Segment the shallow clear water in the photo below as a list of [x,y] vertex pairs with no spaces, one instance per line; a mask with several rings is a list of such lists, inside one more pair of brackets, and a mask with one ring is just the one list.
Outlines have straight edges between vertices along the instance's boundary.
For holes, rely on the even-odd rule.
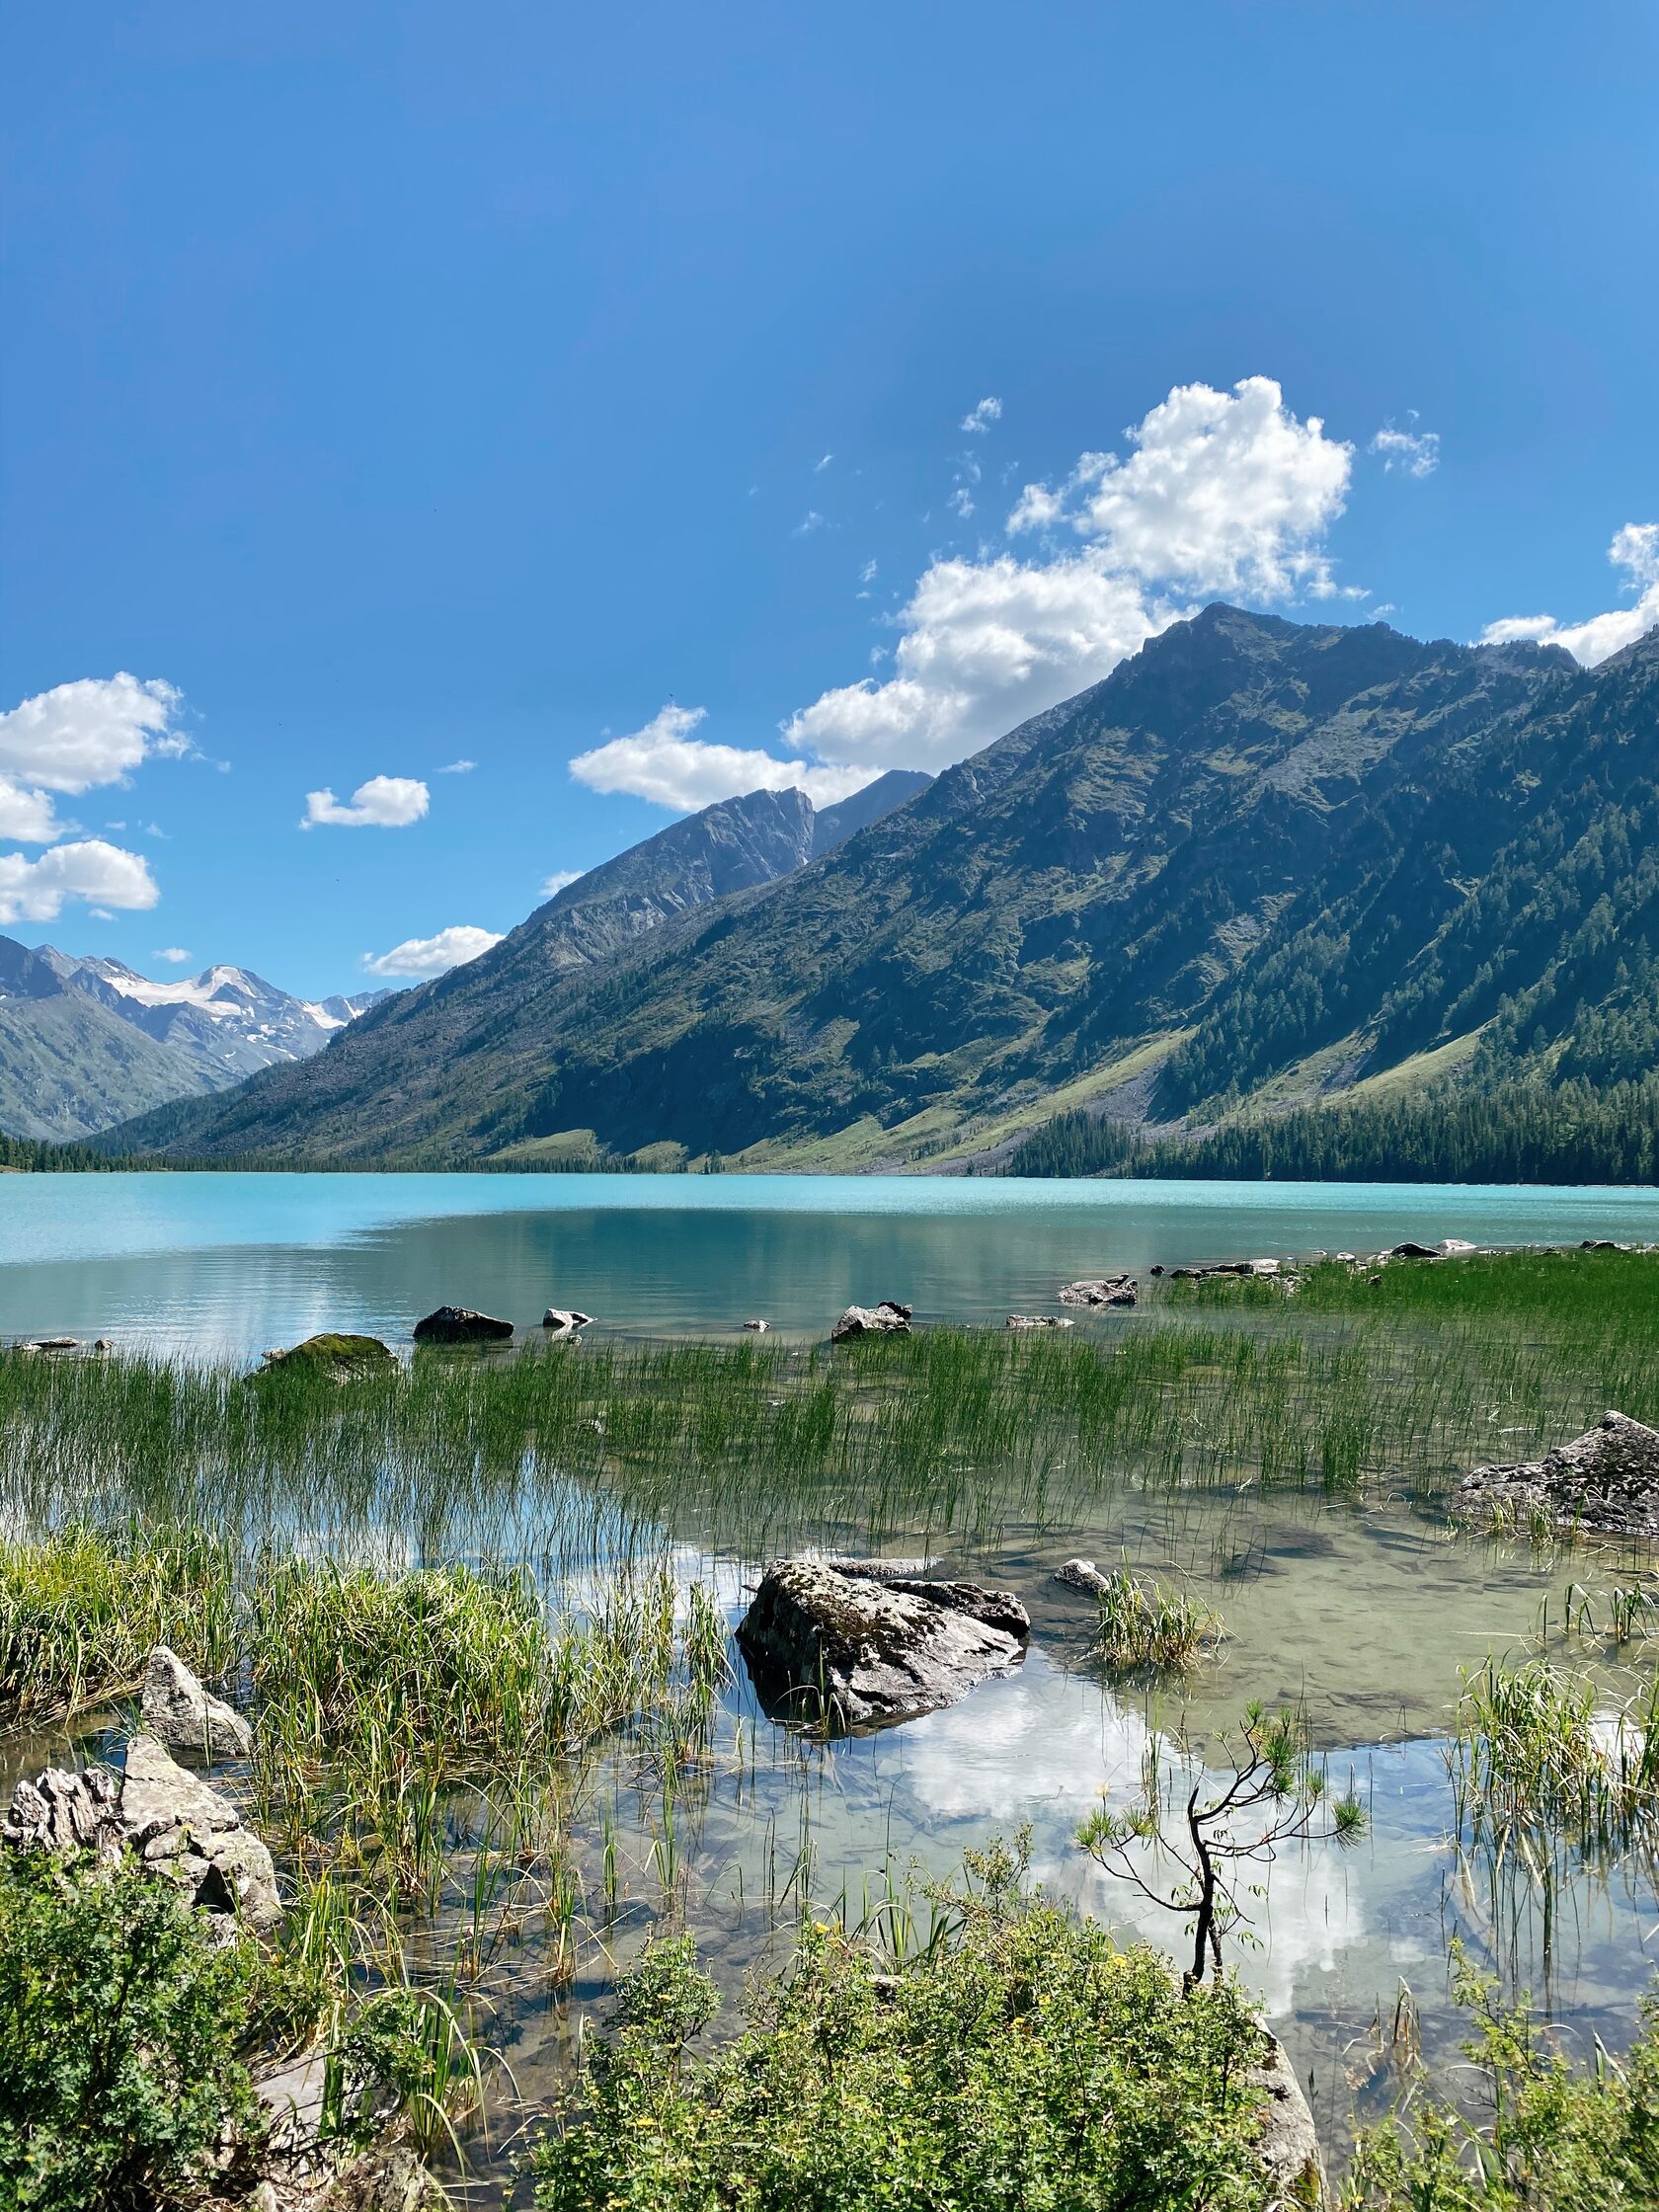
[[1491,1243],[1659,1238],[1659,1193],[1653,1190],[1299,1184],[1066,1183],[934,1178],[150,1174],[0,1175],[0,1335],[70,1334],[239,1358],[323,1328],[363,1329],[395,1340],[438,1304],[472,1304],[533,1328],[548,1304],[578,1305],[624,1334],[723,1334],[755,1315],[788,1334],[822,1335],[845,1304],[899,1298],[925,1319],[982,1320],[1052,1302],[1057,1286],[1079,1275],[1206,1259],[1356,1248],[1455,1235]]
[[[1037,1871],[1102,1918],[1178,1945],[1180,1930],[1093,1869],[1071,1841],[1095,1794],[1132,1795],[1149,1726],[1209,1745],[1249,1699],[1302,1704],[1334,1783],[1354,1776],[1373,1812],[1372,1833],[1353,1852],[1319,1844],[1279,1858],[1250,1942],[1230,1946],[1292,2053],[1332,2146],[1390,2090],[1371,2027],[1411,1985],[1429,2057],[1447,2082],[1462,2027],[1447,1999],[1445,1945],[1452,1930],[1565,2021],[1581,2050],[1626,2042],[1659,1950],[1653,1883],[1635,1866],[1576,1872],[1559,1894],[1547,1941],[1535,1895],[1514,1863],[1496,1892],[1459,1860],[1445,1744],[1462,1670],[1525,1646],[1569,1580],[1598,1589],[1652,1566],[1609,1551],[1555,1557],[1456,1534],[1384,1480],[1362,1499],[1250,1491],[1150,1493],[1092,1467],[1035,1523],[1028,1496],[1009,1494],[1004,1525],[948,1565],[1019,1592],[1033,1615],[1033,1643],[1023,1667],[945,1711],[880,1736],[820,1748],[770,1725],[739,1672],[703,1772],[681,1778],[673,1814],[674,1900],[664,1897],[664,1800],[622,1751],[582,1833],[579,1856],[590,1905],[601,1894],[602,1806],[614,1808],[623,1901],[617,1926],[589,1939],[571,1998],[551,1998],[532,1942],[505,1957],[492,2027],[531,2111],[566,2058],[572,2024],[664,1910],[682,1910],[730,1990],[759,1956],[781,1957],[795,1911],[881,1894],[884,1865],[949,1870],[965,1848],[1030,1823]],[[623,1335],[726,1334],[756,1313],[782,1332],[820,1337],[845,1303],[902,1297],[924,1318],[974,1322],[1052,1305],[1058,1285],[1079,1274],[1208,1258],[1358,1248],[1453,1234],[1491,1243],[1659,1238],[1659,1192],[1397,1186],[1067,1185],[949,1180],[144,1175],[0,1178],[0,1334],[65,1333],[235,1358],[323,1327],[365,1328],[394,1339],[437,1303],[476,1304],[533,1329],[546,1303],[581,1304]],[[1226,1617],[1221,1657],[1158,1698],[1106,1682],[1088,1659],[1088,1604],[1052,1581],[1054,1566],[1077,1552],[1186,1581]],[[737,1618],[758,1534],[700,1521],[688,1508],[663,1533]],[[516,2122],[504,2111],[491,2132],[499,2148]]]

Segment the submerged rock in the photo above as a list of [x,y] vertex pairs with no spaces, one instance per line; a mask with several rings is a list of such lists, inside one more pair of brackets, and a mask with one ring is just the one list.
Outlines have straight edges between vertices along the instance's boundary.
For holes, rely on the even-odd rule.
[[1552,1451],[1540,1462],[1482,1464],[1463,1477],[1457,1494],[1457,1510],[1467,1516],[1488,1516],[1498,1511],[1544,1517],[1554,1529],[1634,1536],[1659,1540],[1659,1431],[1611,1410],[1595,1429]]
[[830,1330],[830,1342],[837,1342],[869,1334],[909,1333],[912,1309],[909,1305],[884,1300],[874,1309],[854,1305],[848,1307]]
[[1072,1328],[1075,1324],[1069,1317],[1050,1315],[1027,1315],[1009,1314],[1006,1321],[1007,1329],[1017,1331],[1035,1331]]
[[413,1333],[416,1342],[451,1345],[509,1340],[514,1335],[514,1323],[475,1310],[445,1305],[436,1309],[416,1324]]
[[271,1854],[262,1840],[244,1825],[230,1800],[175,1762],[153,1735],[139,1734],[129,1742],[122,1776],[101,1766],[78,1775],[52,1769],[16,1785],[10,1810],[0,1828],[0,1844],[13,1849],[44,1849],[60,1855],[92,1848],[112,1857],[129,1847],[155,1871],[172,1876],[224,1935],[239,1922],[260,1931],[276,1924],[281,1912]]
[[742,1325],[744,1329],[751,1332],[762,1333],[768,1331],[769,1323],[763,1318],[756,1317],[746,1319]]
[[1126,1307],[1136,1305],[1138,1297],[1138,1284],[1136,1279],[1126,1274],[1102,1278],[1080,1280],[1062,1287],[1058,1295],[1063,1304],[1086,1307]]
[[146,1730],[163,1744],[177,1750],[193,1751],[210,1761],[218,1758],[251,1756],[254,1736],[249,1721],[228,1704],[210,1695],[191,1669],[166,1645],[158,1645],[150,1652],[141,1694],[141,1714]]
[[952,1703],[980,1681],[1010,1670],[1023,1659],[1030,1619],[1016,1598],[970,1583],[898,1578],[878,1583],[866,1574],[844,1573],[821,1560],[797,1559],[769,1566],[736,1634],[762,1701],[773,1715],[837,1733],[886,1727]]
[[373,1336],[323,1331],[290,1348],[268,1350],[254,1380],[277,1372],[311,1374],[338,1381],[395,1362],[395,1356],[387,1345]]

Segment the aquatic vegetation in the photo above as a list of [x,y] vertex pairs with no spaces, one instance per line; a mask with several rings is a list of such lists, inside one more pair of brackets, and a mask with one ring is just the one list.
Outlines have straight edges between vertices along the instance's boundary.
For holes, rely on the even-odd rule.
[[1459,1815],[1476,1841],[1499,1844],[1520,1836],[1542,1835],[1567,1842],[1581,1853],[1606,1853],[1659,1839],[1659,1676],[1621,1711],[1607,1711],[1594,1681],[1537,1657],[1517,1666],[1490,1660],[1465,1680],[1451,1754]]
[[1099,1628],[1094,1648],[1112,1670],[1180,1670],[1191,1667],[1224,1634],[1223,1617],[1191,1592],[1176,1592],[1157,1579],[1142,1580],[1125,1568],[1110,1573],[1106,1588],[1098,1593]]
[[688,1940],[655,1944],[621,1985],[615,2019],[529,2159],[539,2212],[590,2212],[594,2205],[649,2205],[657,2212],[796,2212],[797,2206],[952,2206],[970,2212],[1039,2204],[1064,2212],[1149,2205],[1212,2212],[1266,2212],[1280,2186],[1255,2160],[1264,2093],[1249,2080],[1266,2042],[1234,1985],[1224,1980],[1183,1999],[1151,1948],[1119,1949],[1101,1931],[1023,1891],[1019,1857],[998,1850],[971,1856],[968,1878],[952,1892],[953,1938],[898,1961],[824,1922],[805,1926],[790,1971],[752,1993],[746,2031],[712,2059],[685,2048],[712,2015],[714,1994]]
[[105,1531],[72,1521],[37,1543],[0,1542],[0,1726],[14,1726],[76,1712],[88,1703],[136,1687],[151,1647],[163,1641],[209,1678],[223,1674],[235,1658],[236,1630],[231,1556],[228,1547],[197,1529],[157,1532],[136,1526]]
[[[1182,1987],[1190,1991],[1202,1983],[1209,1968],[1222,1971],[1222,1938],[1247,1918],[1239,1896],[1249,1870],[1268,1867],[1284,1847],[1315,1841],[1348,1846],[1364,1835],[1368,1816],[1355,1790],[1330,1798],[1321,1773],[1309,1759],[1304,1728],[1298,1714],[1249,1705],[1237,1730],[1221,1747],[1232,1770],[1208,1798],[1202,1775],[1180,1797],[1187,1775],[1166,1762],[1162,1740],[1153,1736],[1146,1755],[1140,1799],[1121,1813],[1099,1805],[1079,1827],[1075,1841],[1105,1871],[1128,1881],[1147,1900],[1189,1921],[1193,1949]],[[1162,1867],[1174,1870],[1168,1886],[1156,1875]]]
[[1476,2122],[1417,2081],[1400,2113],[1362,2135],[1340,2201],[1342,2212],[1606,2212],[1659,2203],[1659,1997],[1648,1998],[1635,2041],[1621,2065],[1598,2045],[1591,2066],[1571,2065],[1525,2004],[1507,2010],[1498,2003],[1495,1983],[1471,1971],[1455,1945],[1456,1999],[1473,2017],[1475,2031],[1463,2047],[1480,2085],[1480,2102],[1491,2118]]

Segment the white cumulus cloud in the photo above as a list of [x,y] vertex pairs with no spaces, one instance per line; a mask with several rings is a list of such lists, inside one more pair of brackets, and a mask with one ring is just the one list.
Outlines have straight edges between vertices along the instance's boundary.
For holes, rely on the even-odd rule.
[[52,843],[63,831],[63,826],[56,817],[50,795],[39,789],[32,789],[0,774],[0,837],[28,843]]
[[1627,523],[1615,533],[1607,559],[1627,578],[1624,589],[1634,594],[1633,603],[1572,624],[1561,624],[1550,614],[1501,618],[1482,631],[1483,644],[1527,640],[1559,644],[1585,666],[1596,666],[1659,626],[1659,523]]
[[176,965],[188,964],[193,959],[193,955],[188,949],[177,946],[155,949],[151,957],[164,962]]
[[1002,415],[1002,402],[998,396],[987,396],[979,401],[962,420],[959,429],[972,434],[984,434]]
[[677,812],[693,812],[722,799],[758,790],[802,789],[818,805],[832,804],[860,788],[880,771],[845,765],[814,766],[778,759],[763,751],[702,741],[690,735],[706,720],[707,710],[669,704],[639,730],[612,740],[572,759],[570,773],[596,792],[632,794]]
[[430,790],[423,780],[377,774],[358,786],[346,803],[337,799],[331,788],[307,793],[306,814],[300,826],[303,830],[318,826],[394,828],[408,826],[422,819],[429,812]]
[[168,682],[120,672],[108,679],[84,678],[54,686],[0,714],[0,770],[27,784],[71,794],[121,781],[149,755],[180,756],[191,751],[190,742],[173,727],[182,694]]
[[384,978],[432,978],[475,959],[503,940],[501,935],[473,925],[451,925],[430,937],[405,940],[381,955],[362,955],[361,964],[366,973]]
[[900,617],[905,630],[896,652],[897,673],[883,683],[871,678],[832,690],[792,717],[783,731],[788,743],[831,762],[858,762],[872,775],[895,765],[941,768],[1006,732],[1018,722],[1098,680],[1185,609],[1147,598],[1137,580],[1112,573],[1092,548],[1045,563],[1022,563],[1005,554],[987,561],[941,560],[928,567]]
[[1390,421],[1376,433],[1367,450],[1383,459],[1385,473],[1399,472],[1416,479],[1426,478],[1438,468],[1440,456],[1440,437],[1438,433],[1417,431],[1417,411],[1409,410],[1407,429],[1399,429]]
[[20,854],[0,855],[0,923],[55,919],[67,900],[78,899],[134,911],[155,907],[160,894],[145,861],[139,856],[98,839],[58,844],[32,861]]
[[1319,417],[1301,421],[1285,407],[1280,385],[1269,377],[1242,378],[1229,395],[1202,383],[1177,387],[1125,435],[1134,448],[1126,460],[1111,452],[1085,452],[1060,488],[1028,485],[1007,521],[1010,532],[1063,525],[1103,546],[1114,569],[1198,592],[1277,598],[1333,589],[1321,537],[1343,510],[1352,466],[1352,446],[1327,437]]
[[786,743],[831,765],[942,767],[1102,677],[1155,633],[1192,610],[1191,598],[1219,594],[1280,600],[1337,592],[1322,539],[1345,506],[1354,449],[1327,436],[1319,418],[1297,419],[1273,379],[1251,376],[1227,393],[1200,384],[1175,388],[1127,434],[1131,454],[1086,453],[1060,486],[1028,485],[1007,521],[1010,534],[1048,530],[1064,540],[1040,559],[1021,560],[1006,552],[932,562],[900,614],[893,676],[832,688],[785,723]]

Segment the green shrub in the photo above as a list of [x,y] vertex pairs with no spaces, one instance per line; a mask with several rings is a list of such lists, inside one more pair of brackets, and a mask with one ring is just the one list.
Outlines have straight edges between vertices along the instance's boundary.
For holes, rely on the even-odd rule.
[[747,2031],[711,2060],[687,2055],[684,2040],[709,2017],[713,1997],[685,1942],[655,1946],[624,1983],[617,2024],[592,2053],[560,2124],[529,2155],[540,2212],[1264,2212],[1274,2189],[1254,2157],[1263,2097],[1246,2077],[1263,2056],[1264,2037],[1232,1983],[1224,1981],[1183,1999],[1151,1948],[1118,1949],[1104,1933],[1017,1890],[1017,1862],[996,1853],[980,1861],[987,1885],[953,1895],[956,1937],[898,1967],[827,1926],[805,1931],[791,1973],[751,1998]]
[[1638,2036],[1622,2067],[1598,2050],[1594,2068],[1575,2068],[1543,2041],[1528,2008],[1500,2009],[1490,1981],[1463,1968],[1458,1951],[1457,2000],[1473,2014],[1476,2031],[1465,2045],[1493,2118],[1478,2128],[1445,2103],[1430,2097],[1362,2137],[1342,2199],[1343,2212],[1648,2212],[1659,2203],[1659,1997],[1647,2000]]
[[208,2177],[210,2155],[227,2123],[250,2123],[256,2108],[249,2078],[234,2053],[246,2023],[253,1965],[251,1947],[238,1940],[218,1949],[174,1883],[128,1859],[113,1867],[92,1859],[66,1864],[41,1853],[0,1857],[0,2202],[21,2212],[119,2212],[187,2201]]

